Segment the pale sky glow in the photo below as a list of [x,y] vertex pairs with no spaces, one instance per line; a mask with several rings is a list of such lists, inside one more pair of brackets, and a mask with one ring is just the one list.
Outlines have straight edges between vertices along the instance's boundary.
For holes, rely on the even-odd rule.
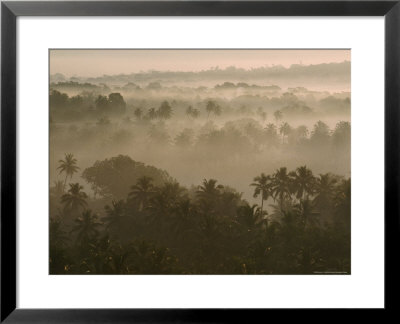
[[61,73],[68,77],[74,76],[93,77],[106,75],[127,74],[150,70],[167,71],[198,71],[218,67],[222,69],[231,66],[248,69],[266,66],[281,65],[288,67],[293,64],[302,64],[306,65],[336,62],[350,61],[350,50],[230,50],[156,50],[124,50],[98,50],[94,49],[88,50],[55,50],[50,50],[50,74]]

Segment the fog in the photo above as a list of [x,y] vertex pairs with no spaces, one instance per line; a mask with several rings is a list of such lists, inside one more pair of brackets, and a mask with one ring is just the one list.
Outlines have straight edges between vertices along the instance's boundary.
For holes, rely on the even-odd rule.
[[[348,77],[343,78],[344,71],[349,68],[349,62],[344,62],[331,69],[331,75],[319,82],[319,87],[306,88],[316,76],[314,72],[307,72],[302,80],[300,74],[295,78],[285,69],[276,77],[274,83],[264,82],[262,76],[249,79],[255,72],[232,68],[227,70],[196,73],[188,73],[180,80],[181,73],[143,73],[129,76],[121,75],[86,79],[75,77],[71,80],[59,75],[52,75],[50,107],[51,125],[50,169],[51,181],[58,179],[57,162],[69,151],[78,159],[81,171],[98,161],[118,155],[127,155],[133,159],[166,171],[173,178],[186,187],[199,185],[203,179],[213,178],[242,192],[245,199],[253,201],[252,189],[249,185],[254,177],[262,172],[271,173],[281,166],[292,169],[300,165],[307,165],[316,174],[330,172],[348,177],[350,173],[350,136],[334,143],[335,126],[340,122],[350,122],[350,91],[336,92],[338,88],[348,89]],[[120,93],[125,103],[124,108],[116,112],[100,110],[96,103],[97,95],[107,96],[111,93]],[[318,141],[314,127],[319,120],[327,125],[329,138]],[[149,112],[158,110],[164,101],[170,109],[170,116],[152,116]],[[69,103],[64,103],[54,95],[54,90],[67,95]],[[285,122],[292,128],[287,135],[282,135],[280,129]],[[275,125],[277,134],[267,135],[266,130],[267,125]],[[206,111],[210,102],[217,107],[217,111]],[[327,70],[325,65],[321,68],[312,67],[312,71]],[[296,134],[297,128],[301,128],[302,134]],[[216,73],[221,78],[225,80],[216,80]],[[303,72],[311,67],[302,67]],[[325,88],[321,92],[314,88]],[[279,110],[281,116],[274,115]],[[185,83],[185,78],[192,80]]]
[[80,51],[52,51],[50,57],[49,121],[50,125],[50,228],[49,274],[350,274],[351,164],[351,100],[349,51],[296,50],[254,51],[214,50]]

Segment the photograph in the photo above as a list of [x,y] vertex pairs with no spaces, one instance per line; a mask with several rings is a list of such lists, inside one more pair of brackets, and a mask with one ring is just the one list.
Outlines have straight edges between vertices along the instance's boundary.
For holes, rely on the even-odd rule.
[[49,261],[48,274],[56,275],[351,275],[351,49],[98,49],[56,49],[49,49]]

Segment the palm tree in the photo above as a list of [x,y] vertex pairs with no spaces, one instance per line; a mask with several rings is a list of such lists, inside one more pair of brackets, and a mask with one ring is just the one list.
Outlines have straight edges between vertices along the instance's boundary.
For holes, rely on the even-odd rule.
[[279,137],[277,132],[277,128],[275,124],[271,123],[270,123],[266,125],[265,130],[265,134],[267,142],[270,145],[275,145],[279,143]]
[[191,107],[193,106],[188,106],[187,110],[186,108],[186,113],[188,116],[189,117],[196,118],[198,117],[200,113],[198,109]]
[[175,137],[175,145],[179,146],[180,147],[188,147],[192,144],[194,133],[195,132],[191,129],[185,128],[182,132]]
[[76,184],[70,184],[70,188],[66,194],[65,194],[61,197],[61,201],[64,205],[64,209],[66,212],[73,213],[77,211],[81,208],[85,208],[87,205],[86,198],[87,200],[87,195],[85,192],[81,191],[83,188],[79,183],[74,183]]
[[66,245],[69,240],[69,237],[68,237],[66,232],[63,230],[61,221],[53,218],[50,218],[49,232],[50,236],[50,245],[57,247],[62,247]]
[[274,112],[274,117],[276,121],[277,122],[282,119],[283,116],[281,111],[279,110],[278,110]]
[[309,133],[307,126],[301,125],[296,128],[296,132],[298,139],[299,140],[307,138]]
[[194,230],[193,226],[194,221],[193,217],[196,212],[196,205],[192,204],[189,198],[185,198],[180,201],[173,210],[171,224],[174,232],[176,236],[182,238],[186,236],[190,231],[193,235]]
[[238,217],[239,223],[245,226],[248,231],[250,231],[256,228],[257,226],[262,224],[262,222],[266,220],[264,217],[265,216],[263,212],[259,209],[257,205],[255,204],[251,206],[247,204],[238,208]]
[[186,110],[186,115],[189,117],[191,117],[193,112],[193,108],[190,104]]
[[217,116],[221,114],[221,107],[215,102],[211,100],[210,99],[207,103],[206,108],[207,115],[207,119],[209,118],[209,114],[212,112],[215,116]]
[[197,192],[196,191],[197,196],[201,199],[208,200],[213,200],[220,195],[221,191],[222,188],[223,190],[223,185],[217,185],[217,180],[213,179],[208,179],[210,180],[203,179],[203,184],[199,186]]
[[160,188],[160,192],[171,201],[177,200],[181,197],[185,190],[184,188],[180,186],[178,182],[166,182],[163,187]]
[[237,206],[241,204],[242,200],[242,193],[239,193],[235,191],[230,190],[230,188],[226,187],[220,194],[218,197],[217,213],[223,216],[223,218],[227,219],[231,219],[237,216]]
[[263,204],[264,200],[267,200],[271,194],[271,178],[263,173],[261,175],[254,178],[254,182],[249,186],[253,186],[255,187],[253,197],[256,198],[260,195],[261,197],[261,215],[263,212]]
[[143,110],[140,108],[136,108],[134,112],[134,114],[136,118],[136,119],[140,120],[141,119],[143,114]]
[[334,200],[335,202],[335,210],[336,214],[343,223],[347,226],[349,231],[350,222],[351,208],[351,179],[345,179],[338,185]]
[[271,187],[272,195],[275,200],[278,198],[280,202],[281,208],[284,200],[291,197],[292,187],[292,182],[286,167],[281,167],[280,169],[276,171],[272,178],[272,183]]
[[57,273],[64,273],[66,269],[68,263],[66,255],[66,249],[68,242],[69,238],[66,232],[63,230],[61,222],[50,217],[49,232],[50,236],[49,247],[49,259],[50,273],[54,274]]
[[131,191],[129,194],[129,198],[138,206],[138,210],[140,211],[147,207],[149,199],[153,196],[155,192],[156,192],[153,184],[152,183],[153,179],[151,177],[143,176],[137,180],[137,184],[131,187]]
[[313,201],[315,205],[319,210],[326,209],[330,209],[333,199],[337,182],[337,178],[329,173],[325,174],[320,174],[318,178],[316,178],[315,183],[314,190],[315,196]]
[[275,222],[279,221],[284,215],[285,212],[293,212],[294,208],[293,203],[291,200],[284,200],[282,203],[278,204],[270,204],[271,210],[269,213],[269,219]]
[[121,200],[117,202],[113,200],[111,204],[111,206],[107,205],[104,207],[106,212],[107,216],[101,219],[107,223],[107,228],[113,226],[120,227],[125,217],[125,204],[123,200]]
[[307,198],[303,200],[301,200],[296,206],[295,204],[295,208],[304,228],[306,228],[309,224],[313,225],[317,225],[318,221],[317,216],[319,216],[319,213],[315,211],[313,202]]
[[50,195],[54,196],[55,197],[59,197],[63,195],[64,193],[64,182],[62,181],[55,181],[54,184],[54,186],[50,188]]
[[315,180],[314,175],[313,177],[312,171],[305,166],[302,166],[297,168],[295,172],[289,173],[292,177],[293,181],[294,193],[296,193],[296,198],[300,200],[301,199],[308,198],[308,196],[312,194],[314,190]]
[[282,144],[284,144],[285,135],[286,136],[287,136],[291,133],[291,129],[292,130],[290,125],[286,122],[284,123],[283,123],[280,127],[279,131],[282,136]]
[[77,240],[82,246],[87,244],[99,234],[97,228],[102,224],[97,221],[97,214],[92,214],[91,210],[85,210],[81,215],[81,216],[74,220],[76,225],[72,228],[72,232],[77,232]]
[[170,213],[170,211],[174,209],[180,200],[183,194],[185,189],[180,186],[178,182],[166,182],[164,186],[160,188],[153,197],[150,202],[150,208],[154,211],[159,215]]
[[276,125],[272,123],[268,123],[265,128],[266,132],[268,136],[276,136],[277,134],[277,129]]
[[64,172],[66,176],[65,177],[64,186],[64,190],[65,192],[66,183],[68,176],[72,179],[73,174],[77,172],[80,168],[76,165],[77,161],[71,153],[67,153],[69,154],[65,154],[65,160],[59,160],[59,167],[56,169],[61,171],[58,173],[60,174]]
[[158,115],[158,113],[155,108],[150,108],[148,111],[147,115],[148,119],[152,120],[156,118]]

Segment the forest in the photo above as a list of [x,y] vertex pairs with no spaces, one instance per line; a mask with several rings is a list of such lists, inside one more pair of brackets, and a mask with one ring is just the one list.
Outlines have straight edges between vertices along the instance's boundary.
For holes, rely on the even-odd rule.
[[[232,68],[185,73],[177,72],[149,72],[93,78],[71,77],[56,74],[50,75],[49,108],[50,135],[49,234],[49,274],[351,274],[351,139],[349,73],[349,61],[344,63],[247,70]],[[271,76],[271,82],[265,82],[266,74]]]
[[[102,200],[90,199],[79,183],[57,182],[51,191],[51,202],[58,207],[58,214],[50,218],[50,274],[70,273],[75,274],[281,274],[350,273],[350,242],[351,180],[328,173],[316,176],[304,165],[290,172],[283,166],[270,176],[263,173],[255,177],[249,185],[259,204],[250,204],[234,189],[219,183],[216,179],[205,179],[197,187],[185,188],[175,181],[168,180],[166,173],[136,162],[125,156],[119,156],[84,170],[83,177],[109,192],[113,191],[101,178],[113,175],[105,174],[108,168],[127,170],[141,168],[144,176],[139,177],[124,199],[114,200],[104,206],[104,212],[102,217],[94,211]],[[77,161],[72,154],[66,154],[59,167],[66,179],[78,171]],[[271,201],[271,211],[267,212],[263,205]]]

